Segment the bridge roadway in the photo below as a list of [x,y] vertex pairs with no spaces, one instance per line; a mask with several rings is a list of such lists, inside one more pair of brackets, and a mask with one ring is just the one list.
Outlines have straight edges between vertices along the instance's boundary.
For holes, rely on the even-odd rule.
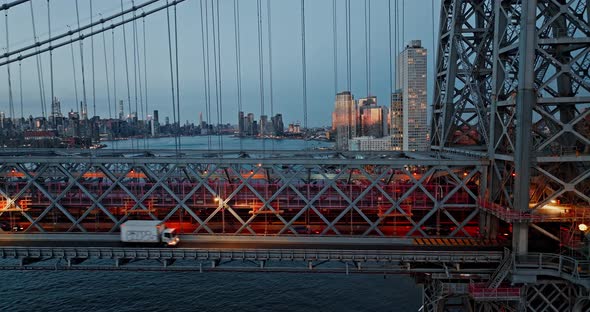
[[383,273],[418,273],[445,274],[449,276],[471,274],[484,277],[492,273],[503,257],[503,252],[497,247],[448,247],[414,246],[403,240],[393,243],[387,240],[355,239],[331,239],[297,238],[255,238],[228,237],[212,239],[196,239],[186,235],[178,248],[154,248],[150,246],[127,246],[117,241],[118,235],[83,235],[76,237],[70,234],[44,235],[41,240],[35,235],[18,235],[3,235],[0,241],[0,269],[27,269],[154,270],[225,271],[305,272]]

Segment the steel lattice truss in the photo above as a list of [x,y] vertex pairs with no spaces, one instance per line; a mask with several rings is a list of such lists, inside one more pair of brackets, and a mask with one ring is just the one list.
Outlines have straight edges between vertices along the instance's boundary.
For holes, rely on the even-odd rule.
[[[461,1],[447,0],[442,4],[437,79],[435,94],[432,144],[435,149],[461,151],[489,157],[493,161],[488,173],[487,200],[512,210],[546,216],[551,214],[555,220],[566,222],[583,222],[589,219],[590,191],[590,83],[588,79],[590,68],[590,30],[588,2],[584,0],[494,1]],[[554,229],[550,230],[538,223],[535,228],[555,239],[561,236]],[[494,231],[494,220],[485,225]]]
[[433,154],[386,154],[359,159],[341,154],[337,157],[325,155],[295,157],[283,154],[259,158],[235,154],[231,155],[170,157],[145,156],[126,158],[111,155],[97,156],[5,158],[0,166],[0,222],[18,224],[30,232],[114,232],[127,219],[157,219],[166,221],[184,233],[254,235],[291,235],[420,236],[474,237],[479,235],[478,201],[481,193],[479,182],[481,175],[487,170],[485,161],[476,159],[460,160]]

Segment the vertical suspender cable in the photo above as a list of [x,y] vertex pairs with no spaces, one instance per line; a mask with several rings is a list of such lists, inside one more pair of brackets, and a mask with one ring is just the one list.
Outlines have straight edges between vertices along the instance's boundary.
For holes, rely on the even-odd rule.
[[302,67],[303,89],[303,95],[304,127],[306,133],[308,126],[307,121],[307,117],[308,113],[307,108],[307,77],[306,54],[306,42],[305,11],[305,0],[301,0],[301,26],[302,38],[301,36],[302,42]]
[[[91,42],[91,59],[92,79],[92,83],[93,105],[93,116],[97,116],[96,107],[96,99],[95,78],[95,66],[94,45],[94,36],[90,36]],[[90,14],[90,23],[92,26],[93,11],[92,0],[89,0]],[[93,28],[91,25],[90,30],[91,34],[93,32]]]
[[[136,110],[139,112],[137,108],[137,87],[139,87],[139,108],[141,112],[142,128],[141,126],[144,146],[145,149],[147,139],[146,126],[145,122],[146,118],[143,103],[143,90],[142,83],[141,60],[141,55],[139,41],[138,29],[136,20],[133,21],[134,43],[134,65],[136,68],[137,72],[135,88],[136,96]],[[136,13],[134,12],[133,16],[136,17]]]
[[[205,30],[206,38],[205,42],[206,52],[206,68],[207,78],[206,80],[207,84],[208,96],[206,108],[208,122],[209,126],[212,122],[211,111],[211,79],[210,81],[211,76],[210,65],[211,65],[209,41],[209,1],[205,0]],[[208,129],[209,150],[211,149],[212,143],[211,130],[213,129]]]
[[[264,102],[265,98],[264,91],[264,61],[263,50],[262,17],[262,13],[261,0],[257,0],[257,23],[258,45],[258,50],[259,72],[259,89],[261,117],[261,121],[264,114]],[[265,148],[265,127],[262,123],[259,124],[260,130],[260,136],[262,140],[263,150],[264,152]]]
[[219,54],[217,42],[218,38],[218,34],[217,31],[218,25],[216,21],[216,7],[214,1],[215,0],[211,0],[211,14],[213,42],[214,71],[215,92],[216,96],[216,109],[217,125],[218,129],[217,134],[218,142],[218,146],[221,150],[222,142],[221,135],[219,130],[220,122],[220,112],[219,108],[220,98],[220,86],[218,82],[219,81],[218,62],[218,54]]
[[366,92],[367,98],[370,94],[370,87],[369,70],[370,72],[369,65],[369,57],[370,51],[369,44],[368,23],[368,7],[367,0],[364,0],[364,18],[365,26],[364,24],[365,38],[365,74]]
[[[84,59],[83,56],[83,34],[79,33],[80,40],[79,42],[81,63],[82,85],[83,97],[82,114],[84,114],[86,119],[88,114],[87,109],[87,101],[85,85]],[[78,1],[76,1],[76,12],[77,18],[78,28],[80,28],[80,21],[79,10]]]
[[336,95],[338,92],[338,42],[337,19],[337,0],[333,0],[333,4],[332,2],[333,8],[332,16],[333,18],[333,46],[334,52],[333,50],[334,66],[333,64],[334,70],[334,94]]
[[402,21],[401,26],[401,34],[402,42],[401,40],[402,47],[405,46],[405,0],[402,0],[401,5],[402,6],[401,11],[401,17]]
[[[272,37],[271,26],[272,22],[271,17],[271,0],[267,0],[267,14],[268,14],[267,18],[268,40],[268,48],[269,70],[269,78],[270,114],[270,118],[271,124],[274,117],[274,102],[273,79],[273,69],[272,46]],[[274,151],[275,140],[271,141],[272,150]],[[272,128],[276,134],[277,130],[278,129],[274,129],[274,124]]]
[[[437,73],[436,62],[436,56],[438,52],[437,49],[437,40],[435,18],[435,1],[433,0],[431,2],[431,8],[432,30],[432,48],[431,55],[429,56],[431,59],[432,69],[433,75],[435,78]],[[434,79],[433,81],[434,85],[436,83],[436,79]],[[430,104],[434,105],[434,102]]]
[[[50,70],[50,90],[51,96],[50,100],[52,104],[55,100],[54,89],[54,82],[53,61],[53,55],[52,50],[51,48],[49,52]],[[50,2],[51,1],[47,0],[47,6],[48,28],[48,37],[51,38],[51,21],[50,6]],[[53,113],[53,104],[52,106],[52,115]]]
[[400,47],[399,43],[400,39],[399,32],[399,3],[397,0],[395,1],[394,10],[395,21],[394,28],[394,41],[395,45],[394,48],[394,52],[396,59],[396,65],[395,71],[396,69],[395,80],[395,86],[396,90],[398,88],[399,78],[400,73],[399,72],[398,55],[400,51],[399,48]]
[[[132,35],[132,43],[133,65],[134,94],[135,110],[135,117],[138,121],[135,128],[140,128],[139,125],[139,113],[140,113],[138,105],[138,86],[137,82],[138,78],[137,53],[136,28],[136,19],[135,21],[136,14],[133,10]],[[132,6],[135,7],[134,0],[132,0]],[[137,144],[139,147],[139,140]],[[143,135],[143,131],[142,132]]]
[[[24,120],[24,113],[23,98],[22,79],[22,64],[20,60],[19,61],[19,88],[20,100],[21,122],[25,121]],[[9,92],[10,93],[11,93],[10,89]]]
[[368,44],[367,48],[368,70],[368,94],[366,95],[371,96],[372,94],[372,62],[371,55],[372,51],[371,46],[371,2],[367,1],[368,8],[367,11],[367,37]]
[[391,4],[391,0],[388,0],[388,33],[389,67],[389,102],[390,106],[389,113],[389,117],[387,121],[388,127],[387,131],[390,131],[392,124],[391,115],[392,117],[392,112],[391,108],[393,91],[393,62],[392,39],[392,23]]
[[[76,101],[74,107],[75,108],[77,108],[79,104],[79,100],[77,82],[77,77],[75,65],[75,55],[73,45],[73,43],[70,44],[70,49],[72,61],[72,69],[74,86],[75,96]],[[73,39],[71,34],[72,34],[71,30],[69,25],[68,24],[68,28],[70,35],[70,41]]]
[[[145,99],[144,97],[145,104],[145,108],[146,114],[149,114],[148,97],[148,88],[147,67],[147,58],[146,39],[146,35],[145,18],[143,18],[142,21],[143,46],[143,50],[144,72],[144,81]],[[149,139],[147,142],[147,148],[149,148]],[[154,116],[151,117],[154,118]]]
[[[125,70],[126,78],[127,94],[128,104],[129,114],[131,117],[131,94],[130,87],[129,70],[127,50],[127,44],[126,37],[125,24],[122,25],[123,39],[124,50]],[[121,6],[121,10],[123,13],[124,9],[123,4],[123,0],[120,1]],[[131,140],[131,147],[133,150],[134,146],[134,140]],[[124,22],[125,18],[123,14],[121,17]]]
[[352,94],[352,68],[351,64],[352,64],[351,41],[351,9],[350,0],[346,0],[346,40],[347,62],[347,88]]
[[[239,7],[238,0],[234,0],[234,32],[235,40],[236,72],[237,96],[237,103],[238,113],[242,111],[242,107],[241,80],[241,54],[240,35],[239,26],[240,28],[239,15]],[[240,147],[240,151],[244,150],[243,149],[243,141],[241,136],[239,140]],[[244,120],[238,120],[238,124],[242,124]],[[243,131],[245,129],[238,129]]]
[[[208,46],[208,29],[207,22],[204,20],[207,18],[207,14],[206,10],[207,6],[207,0],[206,0],[205,5],[205,12],[203,9],[203,0],[200,0],[201,41],[202,50],[203,70],[203,80],[204,86],[205,104],[206,112],[207,124],[211,122],[210,116],[210,112],[209,108],[210,100],[208,78],[209,78],[208,63],[209,58],[208,55],[209,51]],[[211,137],[210,133],[207,128],[208,150],[211,150]]]
[[[167,19],[168,42],[169,56],[170,78],[171,83],[172,101],[173,112],[177,109],[176,108],[175,103],[175,99],[174,76],[173,63],[172,54],[172,50],[170,22],[170,17],[169,8],[167,5],[166,9]],[[175,149],[178,155],[178,149],[177,136],[175,133]],[[177,114],[173,113],[174,122],[176,122],[176,115]],[[168,0],[166,2],[168,5]]]
[[115,35],[114,28],[111,32],[112,57],[113,69],[113,89],[114,111],[117,112],[117,91],[116,72],[116,68],[115,47]]
[[[47,117],[46,108],[44,89],[43,75],[41,59],[41,56],[37,53],[36,58],[37,72],[40,97],[40,101],[42,110],[42,117],[45,118]],[[35,23],[34,14],[33,3],[31,0],[30,5],[30,9],[32,21],[32,26],[34,41],[37,42],[36,28]],[[40,51],[38,47],[35,47],[36,51]]]
[[[176,74],[176,108],[177,118],[179,125],[179,131],[181,126],[180,111],[180,105],[179,92],[180,88],[179,71],[179,66],[178,43],[178,38],[177,15],[177,7],[175,3],[174,8],[174,22],[175,44],[175,52]],[[178,135],[178,151],[180,151],[182,146],[181,141],[180,132]]]
[[[12,90],[11,73],[9,64],[7,64],[7,74],[8,78],[9,94],[9,105],[10,119],[14,118],[13,98],[12,94]],[[9,40],[8,19],[8,10],[5,10],[5,14],[6,44],[6,51],[8,54],[9,50]]]
[[[109,115],[109,119],[113,119],[110,91],[109,73],[108,60],[107,54],[106,37],[105,32],[102,32],[103,53],[104,53],[105,75],[106,80],[107,96],[108,109]],[[100,24],[104,30],[104,23]]]

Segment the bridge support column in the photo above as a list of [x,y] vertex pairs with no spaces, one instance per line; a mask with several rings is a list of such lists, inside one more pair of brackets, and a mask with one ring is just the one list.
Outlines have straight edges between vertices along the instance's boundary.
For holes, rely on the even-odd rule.
[[261,260],[260,262],[259,260],[259,265],[260,269],[264,269],[265,265],[265,260]]

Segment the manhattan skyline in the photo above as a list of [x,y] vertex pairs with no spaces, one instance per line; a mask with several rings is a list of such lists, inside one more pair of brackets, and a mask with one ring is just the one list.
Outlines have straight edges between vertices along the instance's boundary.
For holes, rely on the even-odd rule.
[[[430,1],[405,1],[405,19],[399,21],[399,37],[393,39],[393,56],[389,54],[387,1],[371,0],[371,95],[367,91],[365,46],[357,43],[365,40],[363,1],[351,1],[351,69],[351,91],[359,97],[372,95],[386,99],[391,89],[389,67],[390,61],[410,39],[421,39],[425,47],[431,49],[433,40],[432,29],[432,16]],[[335,93],[347,90],[344,1],[337,1],[338,65],[338,89],[334,88],[332,16],[332,0],[319,1],[306,1],[306,42],[307,88],[309,127],[329,125]],[[299,1],[271,1],[273,88],[273,111],[294,117],[292,122],[300,121],[303,125],[300,8]],[[199,9],[199,1],[186,1],[178,5],[179,72],[181,121],[197,122],[201,111],[205,113]],[[166,13],[162,11],[146,18],[147,77],[149,110],[158,109],[162,116],[172,116],[167,57]],[[260,102],[256,5],[248,5],[257,2],[239,0],[241,53],[242,110],[261,114]],[[220,27],[222,104],[224,109],[220,119],[221,123],[234,123],[238,111],[237,102],[233,10],[233,1],[219,1],[220,19],[226,21]],[[109,116],[105,77],[102,38],[100,34],[94,37],[95,55],[95,102],[92,90],[90,39],[84,39],[83,44],[85,70],[86,98],[89,115],[93,114],[94,103],[98,115]],[[79,109],[74,90],[70,46],[66,46],[53,50],[55,95],[60,99],[62,112]],[[9,51],[32,43],[33,34],[29,5],[15,7],[8,11]],[[33,57],[22,61],[24,117],[41,115],[36,63]],[[115,31],[117,98],[113,98],[113,80],[110,84],[111,110],[115,119],[119,100],[124,100],[128,112],[127,88],[125,78],[121,29]],[[71,1],[57,0],[52,2],[52,35],[60,34],[77,25],[75,9]],[[264,89],[265,114],[271,116],[266,1],[262,1]],[[39,41],[47,37],[46,3],[36,1],[33,5],[36,25]],[[16,117],[20,117],[19,80],[19,66],[17,62],[11,64],[12,93]],[[107,15],[116,13],[120,8],[119,1],[93,1],[94,22],[99,18],[96,11]],[[41,58],[46,105],[50,110],[49,75],[49,57],[46,52]],[[74,42],[78,99],[82,99],[79,44]],[[89,2],[79,0],[80,22],[83,26],[90,21]],[[130,24],[126,27],[129,67],[133,72],[131,45],[132,28]],[[107,62],[112,77],[111,32],[106,31]],[[1,92],[0,110],[8,114],[8,90],[4,87]],[[137,21],[137,32],[140,54],[142,58],[142,20]],[[135,106],[134,81],[131,74],[131,104]],[[0,83],[8,86],[6,70],[0,73]],[[428,84],[429,106],[432,98],[432,80],[429,76]],[[395,1],[391,1],[393,23],[395,28]],[[438,13],[435,13],[434,27],[438,28]],[[432,72],[432,61],[428,61],[428,72]],[[441,2],[437,0],[434,5],[437,12]],[[213,113],[210,119],[215,123],[218,117]],[[7,48],[5,40],[1,40],[3,48]],[[400,35],[404,23],[404,36]],[[401,11],[402,1],[397,2]],[[399,42],[396,52],[395,39]]]

